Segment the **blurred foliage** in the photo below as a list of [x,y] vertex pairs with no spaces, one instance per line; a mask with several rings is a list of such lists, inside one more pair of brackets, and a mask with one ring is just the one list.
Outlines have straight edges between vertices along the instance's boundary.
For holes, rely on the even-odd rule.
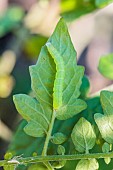
[[13,68],[15,64],[16,59],[15,55],[13,51],[5,51],[0,58],[0,96],[1,98],[5,98],[8,97],[11,92],[14,85],[14,78],[9,74],[11,73]]
[[96,8],[94,0],[87,0],[89,1],[81,0],[80,1],[74,0],[76,1],[70,0],[72,1],[68,0],[62,0],[61,2],[61,6],[62,16],[68,21],[72,21],[83,15],[88,13],[94,11]]
[[32,35],[28,37],[27,36],[27,40],[26,38],[23,48],[23,49],[27,56],[32,59],[32,58],[36,58],[37,60],[37,57],[39,54],[41,47],[46,43],[47,39],[48,38],[38,35]]
[[99,63],[98,68],[101,74],[107,78],[111,79],[112,81],[113,79],[113,54],[109,54],[105,56],[103,56],[101,57]]
[[76,0],[61,0],[61,15],[68,21],[72,21],[76,19],[81,16],[86,14],[92,12],[97,9],[105,6],[113,2],[113,0],[78,0],[80,1]]
[[0,18],[0,37],[4,36],[6,33],[12,31],[18,27],[20,22],[22,21],[24,14],[24,12],[21,7],[16,6],[12,6],[10,7],[9,7],[5,13],[6,14],[1,15]]

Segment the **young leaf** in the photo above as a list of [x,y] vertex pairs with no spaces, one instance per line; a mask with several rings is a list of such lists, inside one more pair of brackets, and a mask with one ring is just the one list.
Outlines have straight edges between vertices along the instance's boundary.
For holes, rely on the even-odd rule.
[[52,162],[52,167],[56,169],[60,169],[65,166],[66,162],[66,160],[62,160],[64,161],[60,161],[56,162],[58,161]]
[[90,123],[91,122],[89,122],[84,118],[83,117],[79,119],[79,120],[73,129],[71,136],[74,144],[75,145],[75,149],[80,152],[84,152],[88,153],[89,150],[92,149],[95,144],[96,137],[92,127]]
[[45,167],[42,163],[38,163],[38,164],[31,165],[28,169],[29,170],[47,170],[49,169]]
[[[108,153],[110,150],[110,144],[109,144],[105,142],[102,147],[102,151],[105,153]],[[108,164],[110,163],[111,159],[112,158],[107,157],[109,158],[104,158],[105,163]]]
[[110,150],[110,143],[109,145],[106,141],[102,146],[102,150],[104,153],[108,153]]
[[57,153],[60,155],[64,155],[65,153],[65,148],[61,145],[59,145],[57,149]]
[[98,68],[101,74],[107,78],[111,79],[112,81],[113,79],[113,54],[111,54],[101,57],[99,63]]
[[4,155],[4,159],[7,160],[11,159],[13,156],[14,155],[10,152],[8,152]]
[[99,165],[96,159],[95,158],[93,159],[86,159],[80,160],[78,164],[77,165],[76,170],[97,170],[99,167]]
[[61,144],[65,142],[67,138],[66,135],[62,134],[64,133],[57,132],[59,133],[55,133],[51,138],[51,142],[55,144]]
[[4,169],[5,170],[15,170],[15,166],[17,165],[7,165],[3,167]]

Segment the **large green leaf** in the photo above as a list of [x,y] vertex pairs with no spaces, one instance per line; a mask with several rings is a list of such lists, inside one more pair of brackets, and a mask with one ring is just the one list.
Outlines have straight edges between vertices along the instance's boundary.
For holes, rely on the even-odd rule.
[[[26,95],[15,95],[14,98],[14,102],[19,113],[28,121],[28,125],[24,128],[26,133],[32,136],[37,137],[41,137],[45,135],[47,133],[49,125],[51,122],[53,111],[56,108],[53,108],[54,97],[55,87],[55,80],[59,77],[55,74],[59,74],[56,65],[60,64],[55,62],[52,57],[49,53],[47,49],[46,44],[42,49],[40,53],[38,61],[35,65],[30,67],[30,71],[32,87],[36,97],[36,99],[34,99]],[[57,54],[59,55],[58,56],[62,57],[62,61],[64,62],[64,79],[62,79],[63,88],[62,91],[62,105],[56,111],[56,117],[59,119],[64,120],[74,116],[86,108],[86,103],[80,99],[76,99],[79,97],[80,93],[80,86],[82,82],[83,72],[84,74],[84,68],[81,66],[77,66],[76,59],[76,53],[73,46],[68,32],[67,27],[63,19],[61,19],[58,24],[54,32],[48,41],[52,46],[55,50],[54,49],[53,51],[53,55]],[[54,51],[57,52],[54,54]]]
[[113,80],[113,54],[109,54],[109,55],[104,56],[100,58],[99,64],[98,68],[101,74],[106,77],[112,80]]
[[104,111],[104,115],[100,114],[101,113],[96,113],[94,116],[96,122],[98,126],[98,127],[103,139],[109,143],[112,143],[113,145],[113,93],[111,92],[106,91],[102,91],[100,95],[100,96],[102,107]]
[[96,137],[92,127],[90,123],[91,122],[89,122],[84,118],[82,117],[77,123],[74,128],[71,135],[73,142],[75,146],[75,149],[79,152],[84,152],[88,153],[90,149],[92,149],[95,144]]
[[[80,88],[82,78],[84,70],[84,68],[80,66],[77,66],[75,57],[76,53],[72,44],[67,28],[63,19],[61,19],[56,28],[53,34],[48,41],[49,42],[54,45],[55,49],[59,52],[62,57],[64,62],[65,72],[64,82],[63,93],[62,101],[63,105],[57,112],[57,118],[60,119],[66,119],[71,117],[86,108],[86,106],[84,102],[79,99],[78,101],[77,99],[80,94],[79,88]],[[45,46],[44,46],[40,54],[39,59],[36,65],[30,67],[30,71],[32,82],[32,88],[35,92],[38,100],[43,106],[44,107],[48,108],[49,113],[51,113],[50,109],[52,109],[53,100],[52,95],[53,95],[54,79],[55,81],[56,68],[55,64],[52,58],[49,54]],[[79,108],[76,107],[80,106],[79,107]]]

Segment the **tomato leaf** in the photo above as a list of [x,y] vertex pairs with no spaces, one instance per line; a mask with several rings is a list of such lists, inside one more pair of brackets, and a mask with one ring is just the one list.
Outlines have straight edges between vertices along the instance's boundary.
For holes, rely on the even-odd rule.
[[80,160],[78,164],[77,165],[76,170],[97,170],[99,167],[99,165],[96,159],[94,158],[92,159],[86,159]]
[[[61,19],[58,24],[54,32],[44,47],[43,46],[37,62],[35,66],[30,66],[30,70],[32,90],[33,90],[36,97],[36,99],[29,96],[23,94],[15,95],[14,100],[15,105],[19,113],[26,119],[28,123],[24,129],[26,133],[34,137],[42,137],[46,135],[48,131],[49,126],[51,123],[52,117],[54,112],[52,111],[56,109],[54,107],[54,103],[55,97],[59,100],[59,96],[62,102],[60,102],[61,106],[57,108],[55,115],[58,119],[63,120],[70,118],[77,114],[86,108],[86,103],[78,98],[80,94],[80,86],[82,82],[83,72],[84,74],[84,68],[81,66],[77,66],[76,59],[76,53],[73,46],[68,32],[67,27],[63,19]],[[61,69],[57,66],[59,66],[59,62],[64,62],[64,78],[60,78]],[[59,94],[59,90],[61,85],[62,83],[62,93]],[[51,54],[51,49],[47,48],[48,43],[53,50]],[[58,80],[62,82],[58,84],[59,88],[57,87]],[[58,60],[59,56],[63,58],[59,61]],[[62,95],[61,97],[58,95]]]
[[74,127],[71,135],[73,142],[75,146],[75,149],[80,152],[84,152],[88,153],[90,149],[92,149],[95,144],[96,137],[92,127],[90,123],[91,122],[88,122],[85,118],[81,117],[83,118],[80,118],[76,125]]
[[94,116],[96,123],[102,136],[102,137],[106,142],[111,143],[113,144],[113,93],[111,92],[106,91],[102,91],[100,95],[100,98],[103,110],[104,110],[104,115],[100,114],[101,113],[96,113]]

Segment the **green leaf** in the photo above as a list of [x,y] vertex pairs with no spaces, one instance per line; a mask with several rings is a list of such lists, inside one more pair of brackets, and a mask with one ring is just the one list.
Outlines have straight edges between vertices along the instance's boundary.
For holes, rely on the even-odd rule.
[[77,114],[83,110],[87,107],[86,103],[84,101],[80,99],[76,99],[72,101],[74,102],[70,105],[65,105],[60,108],[57,112],[57,119],[61,120],[65,120],[72,117]]
[[[10,152],[14,155],[13,156],[23,155],[23,157],[26,157],[33,156],[34,152],[35,152],[39,155],[41,155],[42,150],[43,146],[43,143],[44,139],[42,138],[38,138],[32,137],[26,134],[23,130],[23,129],[27,124],[27,123],[24,119],[20,124],[15,134],[14,135],[10,145],[9,146],[8,152]],[[28,166],[26,165],[17,165],[19,166],[15,169],[18,170],[27,170]],[[25,140],[22,140],[23,139]]]
[[[52,42],[51,43],[62,58],[64,63],[65,74],[64,79],[63,86],[62,107],[59,108],[57,112],[57,118],[62,120],[67,119],[75,115],[80,112],[86,108],[86,103],[77,98],[79,97],[80,93],[79,89],[82,82],[83,72],[84,74],[84,68],[80,66],[77,66],[76,60],[75,59],[76,53],[73,46],[68,32],[67,27],[63,19],[61,19],[58,24],[54,32],[48,41],[48,42]],[[48,110],[50,116],[52,113],[53,97],[52,99],[56,70],[57,72],[56,67],[53,59],[48,52],[46,47],[44,46],[41,51],[38,61],[36,65],[30,67],[30,71],[32,83],[32,89],[35,91],[36,97],[41,105],[43,105],[44,110]],[[77,108],[79,104],[79,108],[77,110]]]
[[74,20],[81,16],[89,13],[94,11],[99,8],[106,6],[111,3],[113,2],[113,0],[61,0],[60,7],[61,5],[61,14],[68,22],[69,20],[69,22]]
[[73,142],[75,146],[75,149],[80,152],[84,152],[88,153],[90,149],[92,149],[95,144],[96,137],[92,127],[90,123],[91,122],[88,122],[85,118],[81,117],[83,118],[80,118],[76,125],[74,127],[71,135]]
[[105,116],[99,113],[96,113],[94,116],[95,121],[97,125],[102,136],[102,137],[106,142],[111,143],[113,144],[113,130],[111,126],[110,119],[113,119],[113,116],[112,118],[107,116]]
[[113,0],[96,0],[96,5],[99,7],[103,7],[113,2]]
[[64,155],[65,153],[65,148],[61,145],[59,145],[57,149],[57,153],[60,155]]
[[56,169],[60,169],[65,166],[66,162],[66,160],[62,161],[58,161],[52,162],[52,167]]
[[57,132],[59,133],[55,133],[51,138],[51,142],[55,144],[61,144],[65,142],[67,138],[66,135],[62,134],[64,133]]
[[101,91],[100,95],[100,99],[102,107],[104,111],[104,115],[109,116],[113,116],[113,92],[105,91]]
[[113,79],[113,54],[109,54],[109,55],[104,56],[100,58],[98,68],[101,74],[107,78],[111,79],[112,81]]
[[3,167],[4,169],[5,170],[15,170],[15,167],[17,166],[13,165],[7,165]]
[[95,158],[93,159],[85,159],[87,160],[84,159],[79,161],[79,163],[77,165],[76,170],[97,170],[99,167],[99,165],[96,159]]
[[4,159],[7,160],[11,159],[13,156],[14,155],[10,152],[8,152],[4,155]]
[[61,3],[61,12],[63,13],[61,13],[64,18],[68,21],[73,21],[73,20],[78,18],[79,17],[95,10],[96,9],[95,2],[96,1],[88,0],[89,1],[79,0],[80,1],[76,0],[72,1],[74,0],[65,0],[67,1],[62,0]]
[[102,136],[102,137],[106,142],[111,143],[113,144],[113,93],[111,92],[106,91],[102,91],[100,95],[100,98],[103,110],[104,110],[104,115],[100,114],[101,113],[96,113],[94,116],[96,122],[100,132]]
[[83,75],[82,84],[80,88],[81,93],[80,97],[82,98],[86,98],[89,92],[90,88],[90,84],[88,79],[85,75],[84,77]]
[[5,34],[13,29],[17,28],[18,24],[20,23],[23,18],[24,14],[24,12],[22,8],[18,6],[12,6],[14,7],[9,7],[8,10],[3,14],[5,15],[0,16],[0,37],[4,36]]
[[33,58],[37,59],[38,54],[39,55],[41,47],[46,43],[47,39],[47,38],[40,35],[36,35],[35,33],[35,36],[31,34],[23,41],[25,41],[23,45],[23,49],[25,53],[26,55],[27,53],[27,56],[31,59],[35,59]]
[[[110,150],[110,144],[109,144],[105,142],[102,147],[102,151],[105,153],[108,153]],[[107,157],[109,158],[104,158],[105,163],[108,164],[110,163],[111,159],[112,158]]]
[[29,170],[47,170],[49,169],[45,167],[42,163],[38,163],[38,164],[31,165],[28,169]]
[[[13,97],[15,105],[17,109],[21,114],[28,122],[28,123],[25,127],[24,129],[26,133],[32,136],[36,137],[40,137],[45,136],[43,135],[47,133],[47,130],[49,125],[49,121],[40,105],[37,101],[37,100],[34,99],[29,96],[22,94],[18,94],[20,95],[16,95]],[[43,122],[43,126],[42,124]]]
[[104,153],[108,153],[110,150],[110,143],[109,145],[106,141],[102,146],[102,150]]
[[55,88],[55,81],[58,77],[58,73],[60,77],[60,75],[59,70],[57,70],[58,64],[58,58],[56,63],[53,59],[53,58],[57,58],[57,56],[62,57],[62,61],[64,62],[64,68],[65,70],[64,75],[64,79],[62,79],[63,88],[62,91],[62,106],[56,110],[56,114],[55,116],[59,119],[64,120],[74,116],[86,108],[86,103],[80,99],[76,99],[79,97],[80,93],[80,86],[82,82],[83,72],[84,74],[84,68],[81,66],[77,66],[76,60],[75,59],[76,53],[73,46],[68,32],[67,27],[63,19],[61,19],[58,24],[54,32],[48,41],[54,48],[58,55],[52,58],[52,57],[48,51],[46,46],[42,47],[42,49],[40,53],[38,61],[35,65],[30,67],[30,71],[32,87],[36,97],[36,99],[30,97],[26,95],[22,95],[22,94],[14,96],[14,102],[19,113],[28,121],[28,125],[24,128],[25,132],[30,135],[36,137],[41,137],[47,134],[48,129],[51,122],[52,117],[54,108],[53,107],[53,96]]

